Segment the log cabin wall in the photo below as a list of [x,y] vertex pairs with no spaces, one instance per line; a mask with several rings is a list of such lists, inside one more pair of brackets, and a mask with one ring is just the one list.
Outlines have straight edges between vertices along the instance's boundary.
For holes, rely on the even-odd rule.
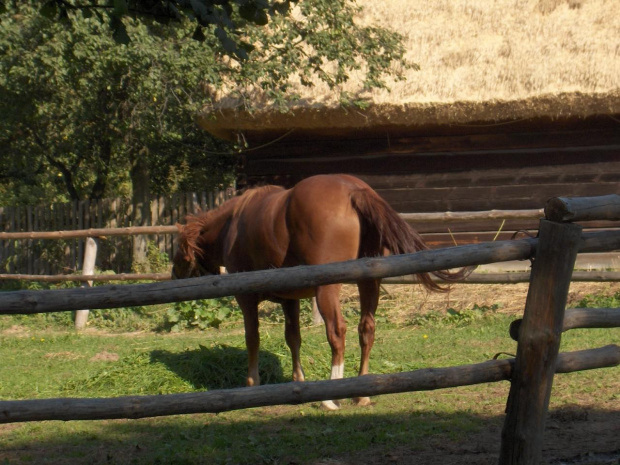
[[[539,209],[543,207],[548,198],[556,196],[591,196],[620,193],[620,115],[564,120],[541,120],[513,121],[491,125],[443,126],[420,128],[376,128],[353,131],[338,130],[308,131],[294,131],[274,143],[278,134],[253,134],[252,145],[264,147],[244,154],[239,172],[239,186],[244,187],[270,183],[291,186],[303,178],[320,173],[350,173],[358,176],[367,182],[398,211],[404,213],[425,212]],[[453,245],[452,234],[459,244],[493,240],[501,226],[502,231],[497,239],[507,239],[517,230],[536,230],[538,221],[511,220],[504,222],[499,220],[492,222],[414,224],[433,246]],[[611,226],[601,221],[586,226],[598,228]]]

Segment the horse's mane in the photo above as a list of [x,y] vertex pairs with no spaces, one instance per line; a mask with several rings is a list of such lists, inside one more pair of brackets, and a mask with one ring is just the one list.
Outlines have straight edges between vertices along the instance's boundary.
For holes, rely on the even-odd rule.
[[228,200],[216,209],[203,211],[185,216],[185,225],[177,225],[179,229],[178,243],[180,251],[188,260],[192,260],[196,255],[201,256],[204,252],[199,243],[199,238],[208,228],[217,217],[228,214],[233,210],[235,205],[238,201],[239,197],[235,197]]
[[186,260],[193,261],[196,254],[201,254],[201,250],[197,244],[198,239],[201,233],[202,225],[200,215],[187,215],[185,225],[177,224],[177,228],[179,229],[178,244],[180,251]]

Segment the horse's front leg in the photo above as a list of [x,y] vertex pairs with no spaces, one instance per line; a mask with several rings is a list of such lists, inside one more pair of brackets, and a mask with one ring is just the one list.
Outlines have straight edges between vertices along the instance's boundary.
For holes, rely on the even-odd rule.
[[259,331],[258,310],[258,297],[249,295],[247,296],[236,296],[236,299],[243,312],[246,345],[248,353],[248,367],[247,386],[256,386],[260,385],[260,378],[258,368],[258,361],[260,341]]
[[[378,303],[380,287],[380,280],[370,280],[358,282],[358,287],[360,298],[361,317],[358,327],[359,340],[361,351],[361,355],[359,375],[361,376],[367,374],[369,370],[369,359],[371,350],[374,343],[375,335],[375,314]],[[358,397],[353,400],[359,405],[370,405],[370,397]]]
[[305,377],[300,360],[300,355],[301,339],[299,318],[300,308],[299,300],[286,300],[282,302],[282,306],[285,317],[285,339],[290,349],[292,357],[293,371],[292,375],[293,381],[304,381]]
[[[325,323],[326,335],[332,351],[332,363],[330,379],[339,379],[343,378],[344,372],[344,357],[346,330],[346,323],[341,313],[340,308],[339,294],[342,284],[335,284],[317,287],[316,293],[317,305]],[[330,399],[322,402],[323,407],[330,410],[335,410],[339,408],[338,404]]]

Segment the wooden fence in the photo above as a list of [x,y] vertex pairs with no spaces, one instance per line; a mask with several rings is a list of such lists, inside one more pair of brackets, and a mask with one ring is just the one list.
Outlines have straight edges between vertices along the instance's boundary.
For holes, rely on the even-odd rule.
[[[47,282],[80,281],[114,281],[147,280],[163,281],[169,279],[169,272],[121,272],[105,267],[108,262],[111,240],[120,237],[126,243],[131,243],[132,238],[123,236],[143,236],[153,238],[161,251],[165,251],[170,258],[174,254],[174,238],[168,236],[178,233],[176,226],[130,226],[126,227],[49,231],[26,231],[0,232],[0,280],[17,280]],[[400,215],[417,229],[428,221],[445,224],[447,232],[453,224],[476,221],[481,222],[521,218],[538,219],[544,216],[542,208],[534,210],[497,210],[470,212],[404,213]],[[73,248],[79,250],[79,254],[66,253],[65,258],[71,256],[73,260],[83,259],[72,267],[57,274],[47,274],[26,272],[31,266],[5,273],[2,264],[13,264],[12,268],[16,268],[18,263],[32,263],[37,255],[37,250],[30,245],[53,239],[60,242],[62,247],[69,243],[73,243]],[[620,272],[616,271],[620,266],[620,253],[612,252],[583,254],[577,259],[576,268],[580,270],[573,273],[573,280],[589,282],[620,281]],[[529,265],[512,262],[502,265],[493,264],[494,269],[486,269],[471,275],[462,282],[468,283],[513,283],[529,281]],[[116,272],[92,275],[83,271],[81,275],[73,273],[85,262],[88,249],[81,240],[89,239],[97,238],[97,256],[96,263],[102,272],[112,271]],[[200,204],[186,210],[194,212],[197,208],[206,209],[211,208],[230,196],[232,192],[228,190],[223,198],[221,192],[211,198],[210,204]],[[413,276],[388,278],[384,283],[407,284],[418,282]],[[25,246],[19,247],[13,245],[18,241],[27,241]],[[24,253],[26,257],[6,255],[9,253],[18,254]],[[46,250],[55,250],[47,241]],[[126,255],[123,260],[128,263],[132,262]],[[422,235],[427,241],[428,235]]]
[[[134,213],[138,207],[123,199],[77,202],[34,207],[0,207],[0,279],[34,279],[37,275],[41,281],[58,281],[75,274],[80,270],[84,261],[85,243],[81,238],[98,237],[96,266],[100,270],[114,273],[122,280],[130,279],[137,252],[144,252],[147,240],[154,243],[159,251],[171,258],[175,251],[174,224],[184,218],[186,214],[216,207],[235,193],[233,187],[222,191],[180,194],[167,198],[154,196],[149,203],[147,220],[138,223]],[[516,227],[525,223],[534,224],[544,216],[542,208],[525,210],[498,210],[422,213],[400,213],[402,217],[423,235],[424,239],[431,248],[446,247],[456,243],[460,244],[510,238]],[[578,269],[596,270],[620,268],[620,254],[600,254],[604,256],[581,256]],[[483,281],[516,282],[517,275],[496,277],[479,278]],[[590,221],[588,229],[610,228],[610,222]],[[579,279],[608,280],[617,279],[608,273],[602,277],[591,274]],[[164,279],[149,273],[147,279]],[[474,232],[495,229],[495,233]],[[469,282],[475,282],[479,277],[473,276]],[[142,273],[134,279],[141,279],[146,276]],[[522,275],[519,280],[527,280],[527,275]],[[103,280],[111,279],[104,276],[96,279]]]
[[[565,320],[565,306],[574,263],[578,252],[606,251],[620,249],[620,234],[615,231],[583,233],[580,225],[562,222],[566,217],[561,210],[569,212],[572,219],[577,222],[602,202],[594,197],[585,204],[564,199],[561,208],[552,203],[546,217],[556,221],[541,220],[539,237],[456,247],[388,257],[370,258],[346,262],[196,278],[178,281],[137,285],[49,291],[19,291],[0,294],[0,314],[55,312],[85,308],[112,308],[262,292],[285,291],[331,283],[394,276],[518,259],[534,259],[529,291],[522,323],[513,325],[512,332],[519,340],[516,359],[510,360],[494,360],[467,366],[425,370],[389,375],[370,375],[359,378],[301,383],[297,382],[278,385],[163,396],[135,396],[112,399],[47,399],[0,402],[0,422],[83,419],[134,418],[185,413],[218,412],[242,408],[288,403],[293,404],[312,401],[451,387],[504,380],[511,381],[500,454],[501,464],[538,464],[540,459],[544,426],[554,373],[620,365],[620,345],[610,345],[602,348],[559,354],[560,337],[563,330],[575,327],[620,326],[619,309],[594,312],[592,317],[571,316]],[[605,219],[620,219],[620,196],[596,214]]]
[[[31,232],[66,231],[111,228],[129,228],[137,226],[170,226],[181,221],[187,214],[216,207],[235,193],[233,187],[213,192],[187,193],[177,194],[170,197],[152,197],[149,203],[147,219],[138,223],[136,214],[138,207],[125,199],[108,199],[97,201],[80,201],[42,206],[22,206],[0,207],[0,232]],[[68,274],[80,270],[83,262],[84,242],[75,237],[65,238],[51,242],[41,236],[24,241],[13,239],[0,239],[0,272],[49,275],[61,273]],[[101,269],[120,273],[132,271],[133,237],[124,237],[108,237],[100,241],[97,266]],[[151,234],[147,237],[156,244],[160,251],[172,256],[174,249],[174,242],[170,234]]]

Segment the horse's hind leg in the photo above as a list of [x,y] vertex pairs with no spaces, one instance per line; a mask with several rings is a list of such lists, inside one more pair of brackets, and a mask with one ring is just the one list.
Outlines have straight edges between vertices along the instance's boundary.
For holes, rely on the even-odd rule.
[[[344,358],[346,327],[346,323],[341,314],[339,296],[342,284],[333,284],[335,285],[318,286],[316,292],[317,305],[325,323],[327,338],[332,351],[332,366],[330,379],[339,379],[343,378],[344,372]],[[334,410],[339,408],[335,401],[328,400],[321,403],[323,407],[330,410]]]
[[[369,358],[375,337],[375,312],[378,304],[380,285],[380,280],[369,280],[357,283],[360,296],[361,317],[358,327],[359,340],[361,349],[361,357],[359,375],[364,375],[368,373],[369,369]],[[360,397],[353,400],[359,405],[370,405],[370,397]]]
[[299,300],[284,300],[282,306],[285,317],[285,338],[291,352],[293,368],[293,381],[304,381],[305,377],[300,360],[301,337],[299,320],[300,306]]
[[248,367],[247,386],[256,386],[260,385],[260,380],[258,366],[259,347],[260,343],[258,315],[258,300],[255,296],[249,295],[247,296],[236,296],[237,301],[242,310],[244,319],[245,335],[246,345],[248,353]]

